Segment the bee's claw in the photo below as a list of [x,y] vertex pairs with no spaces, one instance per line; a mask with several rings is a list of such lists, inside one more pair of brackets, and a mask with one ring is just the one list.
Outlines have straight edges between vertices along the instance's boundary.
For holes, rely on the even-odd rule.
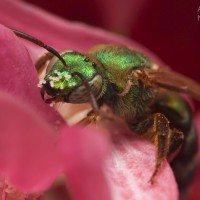
[[154,177],[156,176],[150,176],[152,177],[148,180],[148,184],[149,182],[152,186],[154,183]]
[[160,167],[160,165],[158,166],[156,165],[153,173],[148,182],[149,183],[152,185],[155,183],[155,178]]

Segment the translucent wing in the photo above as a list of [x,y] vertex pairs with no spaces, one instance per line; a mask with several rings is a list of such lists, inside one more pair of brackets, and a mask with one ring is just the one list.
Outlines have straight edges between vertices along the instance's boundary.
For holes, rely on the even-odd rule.
[[163,68],[159,68],[157,69],[148,69],[147,73],[152,83],[167,89],[179,92],[188,94],[196,99],[200,101],[200,84],[197,82],[179,73],[173,71],[169,69]]

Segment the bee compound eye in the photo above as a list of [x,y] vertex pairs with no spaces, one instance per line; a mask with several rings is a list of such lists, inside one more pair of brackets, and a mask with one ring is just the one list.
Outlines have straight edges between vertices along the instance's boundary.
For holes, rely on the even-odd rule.
[[90,93],[91,91],[95,98],[98,98],[102,91],[102,87],[103,81],[101,76],[99,75],[95,75],[89,82],[88,80],[88,84],[89,88],[82,84],[78,87],[73,90],[69,96],[69,102],[74,103],[82,103],[89,102],[90,100],[89,92]]

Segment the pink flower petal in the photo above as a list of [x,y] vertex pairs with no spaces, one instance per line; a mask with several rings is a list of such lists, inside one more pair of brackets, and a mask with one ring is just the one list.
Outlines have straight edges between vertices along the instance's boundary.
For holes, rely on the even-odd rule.
[[83,200],[111,200],[111,197],[107,181],[103,172],[103,168],[105,159],[109,151],[109,144],[105,137],[102,133],[98,133],[95,129],[83,129],[77,133],[72,128],[70,132],[67,128],[62,128],[59,146],[59,151],[63,160],[65,166],[65,170],[67,178],[68,188],[70,192],[73,199],[76,200],[82,199]]
[[155,183],[152,185],[148,182],[152,174],[154,169],[155,157],[155,147],[147,141],[141,140],[135,138],[131,139],[122,138],[122,137],[117,140],[118,141],[112,153],[111,159],[108,162],[108,174],[107,176],[110,181],[113,193],[114,199],[121,200],[144,199],[153,200],[159,199],[166,200],[178,199],[178,192],[176,183],[172,172],[167,162],[164,163],[157,176],[156,175]]
[[15,96],[19,97],[30,104],[39,111],[39,113],[46,117],[51,123],[55,123],[55,121],[63,122],[59,115],[52,109],[42,101],[40,94],[39,88],[37,87],[38,81],[38,76],[28,53],[26,49],[20,40],[9,30],[1,25],[0,26],[0,52],[1,62],[0,85],[0,90],[7,91]]
[[[68,183],[68,187],[71,192],[74,199],[108,199],[108,187],[104,177],[106,174],[106,179],[112,192],[112,197],[116,200],[149,199],[156,200],[154,199],[172,200],[178,199],[178,192],[175,180],[172,172],[168,164],[165,162],[158,175],[153,186],[148,181],[153,172],[155,159],[155,148],[148,142],[134,138],[133,140],[128,140],[123,137],[117,138],[117,143],[113,147],[111,156],[107,158],[105,169],[105,174],[102,174],[101,168],[108,148],[102,141],[106,139],[101,137],[96,130],[94,130],[95,134],[88,130],[84,130],[78,133],[74,134],[73,129],[70,133],[63,129],[60,141],[61,141],[59,148],[65,164]],[[97,150],[100,152],[98,156]]]
[[0,92],[0,131],[1,129],[0,138],[0,149],[1,153],[0,158],[0,174],[10,181],[14,186],[22,191],[29,192],[37,192],[46,189],[52,182],[60,171],[61,166],[55,149],[54,140],[52,129],[44,119],[37,115],[35,111],[23,102],[3,92]]

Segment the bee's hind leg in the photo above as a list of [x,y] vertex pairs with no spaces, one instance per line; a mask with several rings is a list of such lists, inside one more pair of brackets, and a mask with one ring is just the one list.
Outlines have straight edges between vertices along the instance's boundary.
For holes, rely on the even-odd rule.
[[[136,128],[134,128],[137,134],[149,140],[155,144],[156,148],[156,161],[153,173],[149,180],[149,182],[153,184],[156,176],[164,160],[168,158],[168,156],[173,154],[179,150],[183,142],[184,136],[182,132],[176,129],[171,127],[169,122],[167,118],[163,114],[159,113],[155,113],[149,118],[139,123]],[[146,126],[146,131],[145,129]]]

